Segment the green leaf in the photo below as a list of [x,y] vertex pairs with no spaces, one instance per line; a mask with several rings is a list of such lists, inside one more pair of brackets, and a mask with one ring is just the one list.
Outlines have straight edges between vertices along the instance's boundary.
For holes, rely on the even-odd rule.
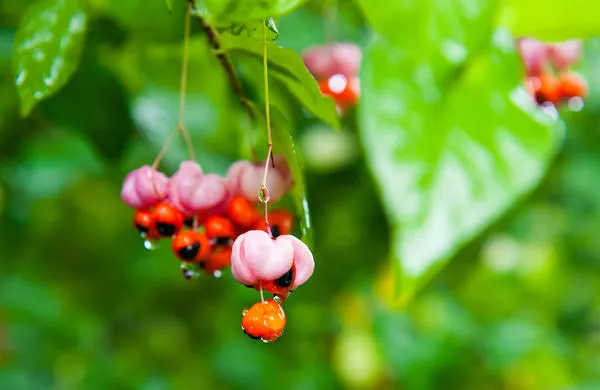
[[[281,47],[272,42],[267,42],[267,49],[269,72],[270,77],[282,83],[287,89],[307,110],[326,123],[334,127],[339,128],[339,117],[332,99],[322,94],[314,78],[305,66],[300,55],[292,50]],[[237,35],[223,34],[221,42],[222,49],[233,54],[238,54],[244,57],[262,61],[263,50],[262,43],[244,34]],[[253,79],[263,82],[262,72]]]
[[87,19],[77,0],[58,0],[41,2],[33,6],[22,22],[16,36],[15,45],[15,66],[16,83],[21,101],[21,112],[24,116],[28,114],[37,102],[52,95],[64,85],[77,68],[83,44]]
[[[437,56],[424,57],[416,61],[406,61],[407,53],[417,57],[414,52],[393,46],[381,38],[374,42],[367,53],[362,75],[364,90],[359,112],[363,143],[372,172],[380,189],[384,206],[393,230],[393,249],[395,276],[395,298],[403,303],[460,248],[508,209],[517,199],[533,188],[540,179],[559,142],[561,124],[539,110],[520,85],[522,76],[512,37],[505,31],[499,31],[489,38],[493,42],[459,64],[453,74],[429,61]],[[466,30],[462,32],[475,34],[475,31]]]
[[[300,216],[299,224],[302,235],[302,239],[308,246],[312,246],[313,242],[313,238],[311,220],[304,179],[304,171],[301,156],[297,148],[292,135],[289,129],[289,123],[285,117],[275,106],[271,105],[271,126],[273,141],[273,154],[282,154],[286,157],[294,182],[291,192],[291,196],[296,210],[296,214]],[[250,101],[250,103],[255,116],[259,121],[260,129],[266,129],[266,122],[264,110],[264,105],[256,105]]]
[[173,8],[173,0],[165,0],[165,3],[169,12],[172,12]]
[[515,36],[530,36],[545,40],[556,41],[577,38],[594,37],[600,35],[600,25],[598,15],[600,11],[600,3],[595,0],[552,1],[534,0],[523,1],[519,0],[504,0],[499,24],[510,28]]
[[206,9],[210,15],[209,21],[213,24],[221,24],[227,22],[240,22],[245,23],[250,20],[259,20],[266,19],[271,16],[276,17],[288,13],[302,4],[306,0],[205,0],[203,1],[198,1],[198,6]]

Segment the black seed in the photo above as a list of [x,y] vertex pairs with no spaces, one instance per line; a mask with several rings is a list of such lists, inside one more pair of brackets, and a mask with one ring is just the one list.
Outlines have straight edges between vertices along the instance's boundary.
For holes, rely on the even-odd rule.
[[139,224],[136,224],[136,226],[137,230],[141,233],[148,233],[148,228],[143,226]]
[[188,228],[193,228],[194,222],[194,218],[189,218],[184,221],[185,226],[190,227]]
[[279,287],[285,288],[289,287],[293,283],[294,277],[293,266],[292,268],[279,278],[275,280],[275,284]]
[[205,269],[206,266],[205,266],[204,262],[202,262],[198,264],[198,267],[201,269]]
[[224,246],[229,244],[230,239],[227,237],[216,237],[215,239],[215,243],[218,245]]
[[197,255],[200,250],[200,243],[196,242],[194,242],[194,243],[183,248],[178,251],[178,255],[179,255],[181,259],[190,261],[194,259]]
[[174,235],[176,231],[176,229],[175,225],[167,223],[159,222],[157,222],[156,225],[158,231],[161,236],[168,237]]
[[253,336],[248,333],[248,331],[247,333],[245,329],[242,329],[244,333],[250,337],[251,339],[258,340],[260,339],[260,336]]
[[271,234],[273,238],[277,238],[281,233],[278,225],[272,225],[270,226],[271,232]]

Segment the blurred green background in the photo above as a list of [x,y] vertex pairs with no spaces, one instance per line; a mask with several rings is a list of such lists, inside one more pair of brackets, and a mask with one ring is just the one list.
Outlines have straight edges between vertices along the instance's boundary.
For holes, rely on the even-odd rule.
[[[375,389],[600,389],[600,112],[600,40],[586,39],[584,57],[578,69],[589,80],[591,93],[582,112],[561,112],[567,128],[566,138],[541,185],[467,246],[401,311],[387,307],[390,234],[373,180],[366,167],[353,110],[344,117],[341,131],[331,129],[308,114],[283,89],[274,84],[272,98],[289,119],[305,163],[307,189],[314,229],[316,274],[285,303],[288,321],[285,336],[272,345],[248,339],[240,330],[241,310],[257,300],[256,292],[235,283],[227,272],[221,280],[207,277],[185,282],[167,243],[154,251],[146,251],[131,224],[132,211],[120,201],[120,184],[128,171],[153,160],[177,119],[184,12],[179,3],[169,15],[162,1],[89,0],[90,18],[80,65],[70,81],[54,96],[41,102],[26,119],[21,117],[11,62],[15,32],[30,2],[0,2],[0,389],[310,389],[358,388]],[[230,163],[249,151],[231,140],[253,129],[208,45],[199,23],[193,20],[186,122],[194,140],[197,158],[206,171],[224,174]],[[367,24],[355,3],[341,1],[334,18],[315,0],[279,19],[280,45],[297,51],[325,41],[327,35],[364,45],[371,38]],[[186,156],[184,145],[175,144],[168,152],[162,168],[170,174]],[[236,68],[250,97],[261,96],[250,68],[239,62]],[[485,127],[487,118],[475,110],[471,115]]]

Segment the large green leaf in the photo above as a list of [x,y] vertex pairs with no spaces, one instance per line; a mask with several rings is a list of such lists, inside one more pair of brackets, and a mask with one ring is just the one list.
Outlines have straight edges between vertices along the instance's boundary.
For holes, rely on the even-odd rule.
[[542,0],[504,0],[499,24],[509,27],[515,36],[532,36],[540,39],[557,41],[575,38],[593,37],[600,35],[600,24],[598,15],[600,11],[600,3],[594,0],[549,1]]
[[[283,48],[272,42],[268,42],[267,49],[269,72],[269,76],[283,84],[294,97],[308,110],[326,123],[334,127],[339,127],[339,117],[332,99],[322,94],[317,83],[304,64],[299,54],[289,49]],[[262,43],[245,34],[234,35],[227,33],[222,35],[221,46],[223,50],[249,58],[254,61],[262,59],[263,51]],[[262,72],[254,78],[262,82]]]
[[[475,236],[510,207],[518,198],[533,188],[541,177],[560,139],[560,124],[539,110],[521,87],[521,69],[511,36],[505,31],[498,31],[492,36],[484,35],[484,46],[466,47],[462,51],[469,54],[453,68],[444,68],[432,62],[439,57],[433,53],[415,53],[407,41],[406,47],[394,46],[382,38],[375,41],[369,49],[361,76],[364,90],[359,112],[363,143],[372,172],[381,191],[382,200],[393,229],[393,250],[395,277],[395,297],[403,303],[464,244]],[[474,24],[458,27],[446,40],[478,33]],[[438,47],[443,50],[443,40]]]
[[198,1],[200,7],[207,9],[210,14],[211,23],[215,23],[220,24],[224,22],[246,22],[250,20],[255,20],[266,19],[271,16],[276,17],[291,11],[303,3],[306,0],[206,0],[202,1]]
[[82,49],[87,19],[86,15],[79,6],[78,0],[51,0],[38,3],[29,12],[22,22],[16,36],[15,47],[15,66],[16,83],[21,101],[21,113],[26,116],[37,102],[51,95],[61,88],[68,80],[77,67]]

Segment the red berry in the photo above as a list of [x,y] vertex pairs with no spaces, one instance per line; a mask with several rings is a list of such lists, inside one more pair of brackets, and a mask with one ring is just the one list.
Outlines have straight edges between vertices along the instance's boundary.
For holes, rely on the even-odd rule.
[[184,216],[179,210],[169,203],[165,202],[160,202],[154,207],[152,214],[152,218],[160,236],[165,237],[170,237],[177,233],[182,227],[184,223]]
[[336,103],[343,109],[356,104],[359,100],[360,90],[358,78],[355,77],[351,78],[347,78],[340,74],[336,74],[327,79],[320,80],[319,85],[322,93],[333,98]]
[[525,86],[535,99],[538,104],[541,105],[547,102],[557,105],[560,101],[561,96],[560,95],[559,81],[556,77],[550,74],[542,74],[538,77],[531,77],[526,80]]
[[578,97],[584,99],[587,97],[588,89],[587,84],[583,78],[577,74],[572,72],[567,72],[562,74],[559,80],[559,84],[560,94],[563,99],[569,99],[574,97]]
[[147,210],[137,210],[134,215],[134,227],[139,231],[143,238],[151,240],[160,240],[160,235],[155,226],[151,211]]
[[275,295],[282,299],[284,301],[287,297],[289,295],[290,289],[294,282],[296,273],[295,265],[292,266],[289,271],[277,279],[268,281],[263,281],[253,287],[259,291],[262,284],[262,289]]
[[207,218],[204,223],[206,234],[209,239],[214,239],[220,244],[228,244],[230,240],[235,239],[235,227],[229,218],[222,216],[214,215]]
[[274,341],[282,335],[286,322],[285,314],[281,305],[274,300],[268,300],[256,303],[245,312],[242,319],[242,330],[252,338],[257,339],[261,339],[266,342],[270,342]]
[[201,264],[201,268],[208,274],[212,274],[216,271],[220,270],[229,266],[231,261],[231,255],[232,251],[231,246],[216,247]]
[[198,263],[205,259],[210,253],[211,248],[207,236],[203,233],[191,230],[184,230],[175,235],[172,241],[172,249],[175,255],[184,262],[191,262]]
[[260,213],[256,209],[252,203],[242,196],[236,196],[232,198],[227,207],[226,213],[234,223],[243,229],[250,229],[256,224],[260,217]]
[[[277,237],[281,235],[285,235],[290,234],[293,227],[294,219],[292,213],[286,210],[282,209],[280,210],[276,210],[269,212],[268,217],[272,236]],[[265,218],[261,218],[255,227],[255,230],[262,230],[268,232],[266,226]]]

